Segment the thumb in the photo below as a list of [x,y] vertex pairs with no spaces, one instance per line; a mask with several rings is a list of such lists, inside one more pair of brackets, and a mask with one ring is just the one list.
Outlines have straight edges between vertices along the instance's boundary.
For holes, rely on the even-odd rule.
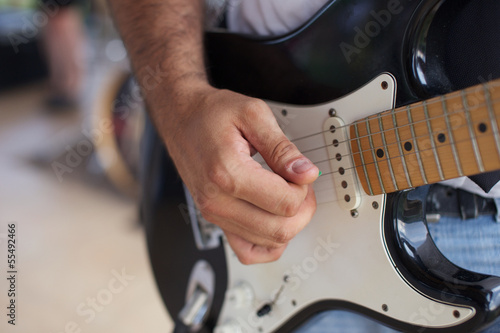
[[319,174],[319,169],[306,157],[300,152],[297,148],[284,134],[266,103],[264,109],[261,105],[260,116],[258,122],[246,128],[245,136],[250,143],[262,156],[271,169],[288,181],[300,185],[310,184],[316,180]]

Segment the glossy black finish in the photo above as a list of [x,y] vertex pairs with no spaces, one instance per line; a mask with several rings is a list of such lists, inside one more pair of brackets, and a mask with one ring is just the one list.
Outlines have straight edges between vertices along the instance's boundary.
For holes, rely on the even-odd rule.
[[[327,5],[314,19],[293,33],[285,37],[266,39],[256,39],[248,36],[230,35],[223,33],[208,33],[206,39],[208,68],[215,86],[227,88],[249,95],[284,103],[305,105],[326,102],[341,97],[358,88],[382,72],[391,72],[398,82],[397,107],[500,77],[500,27],[497,23],[500,12],[500,2],[493,0],[420,0],[404,0],[396,1],[403,10],[399,13],[391,15],[390,23],[384,26],[364,44],[359,42],[359,30],[365,31],[378,22],[372,12],[388,11],[388,0],[336,0]],[[343,52],[341,46],[348,44],[357,50],[348,57]]]
[[[317,17],[300,29],[288,36],[281,38],[259,40],[249,37],[219,33],[209,33],[206,37],[208,64],[213,82],[216,86],[235,90],[248,95],[280,102],[305,105],[331,101],[347,94],[365,84],[368,80],[384,72],[391,72],[398,80],[398,103],[408,103],[418,99],[408,81],[406,65],[410,56],[405,38],[409,26],[414,25],[412,18],[415,12],[424,9],[437,0],[416,1],[412,0],[389,1],[391,3],[399,3],[385,26],[379,23],[372,12],[388,12],[388,4],[388,0],[337,0],[330,2]],[[364,31],[373,27],[372,37],[363,40],[358,29]],[[340,46],[354,51],[345,55]]]
[[416,288],[426,295],[438,300],[474,307],[476,311],[475,317],[461,325],[449,330],[457,332],[467,332],[474,331],[489,324],[500,315],[500,277],[492,276],[468,271],[453,264],[444,257],[434,243],[429,232],[425,218],[425,207],[428,187],[424,186],[417,189],[388,195],[386,208],[387,212],[384,223],[384,232],[390,255],[400,273]]
[[449,1],[439,0],[425,15],[428,19],[420,18],[416,20],[417,24],[410,30],[411,56],[408,67],[411,71],[410,77],[413,88],[421,98],[427,98],[458,90],[500,77],[500,27],[498,23],[500,12],[500,2],[493,0],[459,0]]

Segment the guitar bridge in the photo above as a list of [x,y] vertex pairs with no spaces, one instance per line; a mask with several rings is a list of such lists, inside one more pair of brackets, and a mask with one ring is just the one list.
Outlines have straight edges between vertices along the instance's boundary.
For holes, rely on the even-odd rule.
[[361,197],[357,180],[353,161],[351,155],[348,132],[344,123],[340,117],[330,117],[324,122],[323,131],[327,149],[334,182],[339,204],[343,208],[351,211],[359,207],[361,201]]

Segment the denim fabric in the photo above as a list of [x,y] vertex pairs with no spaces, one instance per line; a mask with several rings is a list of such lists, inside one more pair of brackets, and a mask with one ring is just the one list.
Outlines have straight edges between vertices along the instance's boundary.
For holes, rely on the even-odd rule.
[[[464,220],[457,218],[444,217],[437,223],[429,223],[429,229],[434,241],[442,253],[452,262],[461,267],[478,272],[500,276],[500,223],[496,222],[495,216],[482,216],[476,219]],[[358,333],[397,332],[360,315],[344,311],[328,311],[315,316],[295,332],[300,333],[328,333],[332,332]],[[500,333],[500,323],[498,319],[495,324],[483,332],[489,333]]]

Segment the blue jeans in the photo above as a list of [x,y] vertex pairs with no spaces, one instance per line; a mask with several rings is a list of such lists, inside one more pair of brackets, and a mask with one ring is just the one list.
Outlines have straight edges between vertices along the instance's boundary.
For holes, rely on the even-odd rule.
[[[438,223],[428,223],[429,229],[435,243],[442,253],[453,263],[469,270],[492,275],[500,276],[500,225],[493,216],[482,216],[476,219],[464,220],[458,218],[442,217]],[[346,332],[350,333],[381,332],[397,332],[360,315],[344,311],[326,311],[314,317],[294,332],[299,333],[321,333]],[[500,333],[500,319],[492,326],[483,332],[489,333]]]

